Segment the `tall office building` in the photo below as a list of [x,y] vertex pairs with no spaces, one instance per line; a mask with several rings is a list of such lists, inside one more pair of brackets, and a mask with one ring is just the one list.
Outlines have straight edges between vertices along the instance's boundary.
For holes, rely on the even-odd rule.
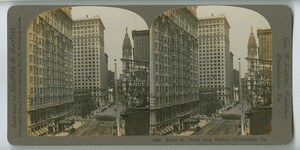
[[[149,34],[149,30],[134,30],[133,32],[132,30],[133,46],[134,44],[133,53],[133,60],[139,62],[149,62],[150,55],[150,49]],[[139,64],[138,62],[137,64]]]
[[223,15],[215,16],[211,15],[213,16],[203,18],[199,18],[198,25],[198,40],[199,62],[199,82],[200,88],[210,88],[217,89],[217,94],[220,101],[225,107],[229,105],[232,101],[233,97],[233,80],[233,55],[230,51],[230,47],[229,32],[230,26],[225,16]]
[[150,40],[150,135],[162,135],[176,132],[185,128],[185,119],[186,119],[199,112],[198,77],[198,61],[197,40],[195,31],[197,23],[196,10],[197,7],[186,7],[184,8],[176,9],[165,12],[157,18],[151,27],[150,34],[151,35]]
[[105,28],[100,17],[99,16],[89,17],[84,18],[74,19],[73,28],[73,39],[74,61],[74,89],[92,89],[92,98],[98,108],[100,108],[106,105],[108,100],[108,85],[107,81],[108,77],[108,55],[104,51],[104,32]]
[[257,31],[257,35],[259,44],[258,51],[258,58],[262,60],[272,60],[272,34],[271,29],[258,29]]
[[28,134],[32,136],[37,136],[50,134],[58,132],[61,128],[59,121],[64,119],[73,114],[73,68],[72,31],[71,7],[57,9],[48,11],[36,17],[29,26],[27,34],[27,103],[27,116]]

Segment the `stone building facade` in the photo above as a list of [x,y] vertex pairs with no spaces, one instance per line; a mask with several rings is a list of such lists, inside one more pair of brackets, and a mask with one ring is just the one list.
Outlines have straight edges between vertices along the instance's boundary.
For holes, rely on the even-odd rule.
[[257,35],[259,44],[258,51],[258,58],[262,60],[272,60],[272,34],[271,29],[258,29],[257,31]]
[[199,18],[197,29],[198,40],[199,62],[199,82],[200,88],[207,88],[216,89],[217,91],[218,98],[224,107],[228,106],[232,103],[233,95],[233,55],[230,50],[230,46],[229,33],[230,26],[225,16],[221,14],[222,15],[215,16],[211,16],[203,18]]
[[196,7],[186,7],[168,11],[159,16],[152,25],[150,31],[150,135],[161,135],[170,134],[184,129],[184,120],[197,113],[199,113],[198,77],[198,56],[196,32],[195,31],[197,23],[196,11]]
[[60,130],[62,130],[59,125],[59,121],[67,118],[72,115],[74,102],[73,97],[73,63],[72,32],[72,28],[71,7],[66,7],[66,8],[51,10],[43,13],[36,17],[29,26],[27,34],[27,109],[27,116],[28,134],[32,136],[37,136],[50,134],[54,134]]
[[149,30],[134,30],[133,32],[132,30],[133,46],[134,46],[133,51],[133,60],[137,62],[149,62],[150,54]]
[[107,105],[108,97],[108,85],[107,81],[108,77],[108,56],[104,50],[104,32],[105,28],[100,17],[98,16],[90,17],[86,16],[86,18],[82,18],[74,19],[73,28],[73,39],[74,61],[74,87],[76,90],[81,89],[92,89],[92,99],[94,100],[96,107],[100,108]]

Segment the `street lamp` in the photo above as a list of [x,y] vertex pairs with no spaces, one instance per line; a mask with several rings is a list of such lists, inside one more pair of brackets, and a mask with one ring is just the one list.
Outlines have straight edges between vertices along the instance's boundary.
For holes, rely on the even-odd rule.
[[244,111],[244,101],[242,97],[241,81],[241,65],[240,58],[238,59],[239,61],[239,92],[240,90],[239,95],[239,99],[241,103],[241,135],[245,135],[244,130],[245,132],[244,125],[245,118]]

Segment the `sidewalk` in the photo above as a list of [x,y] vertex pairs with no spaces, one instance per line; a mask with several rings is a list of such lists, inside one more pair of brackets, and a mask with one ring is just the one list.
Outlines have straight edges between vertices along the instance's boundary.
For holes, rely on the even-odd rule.
[[[85,121],[80,122],[82,121],[75,121],[74,125],[73,123],[73,128],[77,129],[84,124],[85,124]],[[63,131],[54,135],[57,136],[68,136],[69,134],[69,132],[67,131]]]
[[[192,130],[189,130],[185,131],[179,134],[179,136],[187,136],[191,135],[196,131]],[[197,126],[201,128],[208,124],[210,121],[208,120],[200,120],[200,121]]]

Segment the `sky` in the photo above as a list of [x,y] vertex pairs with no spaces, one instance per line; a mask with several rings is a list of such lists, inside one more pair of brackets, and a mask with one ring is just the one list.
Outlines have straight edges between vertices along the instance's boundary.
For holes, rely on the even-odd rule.
[[241,58],[241,76],[243,77],[247,70],[247,62],[245,59],[247,56],[248,49],[247,48],[248,41],[250,34],[251,30],[251,26],[253,26],[253,30],[256,40],[257,46],[258,44],[258,40],[257,35],[256,33],[257,29],[270,29],[270,26],[268,22],[263,16],[256,12],[248,9],[236,7],[228,6],[198,6],[197,13],[198,18],[211,16],[213,13],[215,17],[221,14],[224,14],[229,23],[230,27],[231,27],[229,31],[230,45],[230,49],[231,51],[234,55],[233,61],[234,65],[234,68],[238,70],[238,58]]
[[149,29],[145,21],[138,15],[130,11],[123,9],[116,8],[110,7],[102,7],[88,6],[84,7],[72,7],[72,19],[81,18],[85,18],[87,14],[89,18],[96,15],[100,16],[101,19],[105,27],[104,34],[104,44],[105,42],[104,49],[108,56],[108,69],[114,71],[114,59],[117,59],[117,70],[118,76],[122,71],[122,63],[120,59],[122,58],[122,49],[123,41],[126,31],[125,31],[128,26],[128,34],[131,40],[132,45],[133,43],[131,35],[132,30],[144,30]]
[[[108,64],[109,70],[114,70],[114,59],[118,59],[117,60],[118,75],[122,72],[122,64],[120,60],[122,57],[122,46],[126,27],[128,27],[129,36],[132,43],[131,30],[144,30],[149,29],[145,21],[138,15],[133,12],[123,9],[116,8],[110,7],[102,7],[88,6],[86,7],[72,7],[72,18],[83,18],[87,15],[92,18],[95,15],[99,15],[106,29],[105,29],[104,33],[105,51],[109,57]],[[245,59],[247,56],[247,46],[249,37],[251,30],[251,26],[253,26],[253,31],[256,38],[256,42],[258,46],[258,40],[256,34],[257,29],[265,29],[270,28],[270,26],[266,19],[263,16],[256,12],[248,9],[236,7],[228,6],[198,6],[197,15],[199,18],[204,17],[209,17],[213,13],[215,17],[221,14],[224,14],[228,21],[231,27],[229,31],[230,33],[229,37],[230,39],[230,49],[234,56],[234,68],[238,70],[238,58],[241,58],[241,66],[242,70],[241,74],[243,78],[247,70],[247,62]]]

